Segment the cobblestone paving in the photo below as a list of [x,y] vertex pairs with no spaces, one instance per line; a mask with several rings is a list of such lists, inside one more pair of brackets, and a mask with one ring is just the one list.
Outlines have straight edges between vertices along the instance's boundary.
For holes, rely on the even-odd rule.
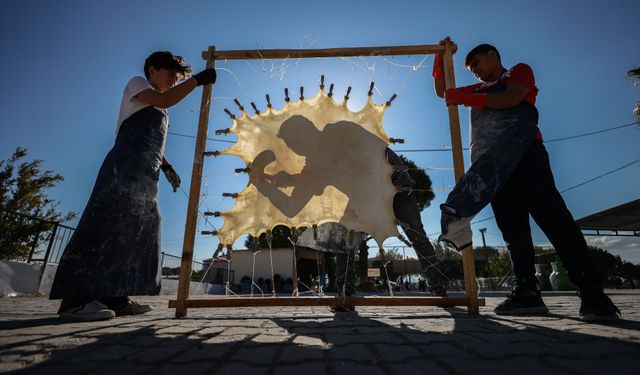
[[174,319],[174,309],[168,309],[168,297],[140,297],[135,300],[155,305],[155,310],[148,314],[90,323],[72,323],[59,320],[55,314],[57,302],[41,297],[0,298],[0,371],[22,374],[200,374],[404,374],[605,374],[640,374],[640,291],[608,291],[623,313],[623,320],[610,324],[587,324],[578,320],[579,298],[570,293],[546,294],[544,298],[551,311],[550,315],[539,317],[498,317],[491,311],[505,296],[486,297],[487,306],[476,316],[468,315],[465,308],[409,307],[360,307],[357,314],[343,313],[335,316],[325,307],[298,307],[190,309],[188,319]]

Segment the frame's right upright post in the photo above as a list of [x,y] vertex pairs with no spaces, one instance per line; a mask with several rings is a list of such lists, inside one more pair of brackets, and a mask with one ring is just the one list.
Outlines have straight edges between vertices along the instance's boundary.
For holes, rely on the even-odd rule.
[[[475,270],[475,262],[472,247],[471,245],[462,250],[465,287],[466,296],[468,300],[468,311],[472,314],[479,314],[479,303],[477,293],[477,288]],[[456,183],[461,179],[465,171],[462,150],[460,130],[460,124],[458,107],[455,104],[448,107],[454,168]],[[453,61],[453,52],[450,44],[446,44],[444,55],[445,79],[445,85],[446,89],[455,88],[455,81]]]

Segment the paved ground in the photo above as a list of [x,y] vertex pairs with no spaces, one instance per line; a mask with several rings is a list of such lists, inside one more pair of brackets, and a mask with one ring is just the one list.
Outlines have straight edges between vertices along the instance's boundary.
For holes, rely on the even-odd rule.
[[611,291],[610,295],[624,313],[624,319],[614,324],[603,325],[587,324],[577,320],[579,298],[569,293],[544,296],[553,314],[543,317],[500,318],[491,312],[493,306],[502,300],[502,296],[487,297],[487,306],[482,308],[480,316],[470,316],[463,308],[411,307],[377,307],[359,308],[359,314],[332,314],[324,307],[191,309],[187,319],[173,319],[174,310],[167,308],[167,297],[139,297],[140,301],[155,304],[156,310],[149,314],[95,323],[70,323],[59,320],[55,315],[57,304],[44,298],[26,297],[0,299],[0,372],[10,371],[21,374],[112,374],[125,375],[142,373],[167,374],[313,374],[459,374],[639,374],[640,367],[640,291]]

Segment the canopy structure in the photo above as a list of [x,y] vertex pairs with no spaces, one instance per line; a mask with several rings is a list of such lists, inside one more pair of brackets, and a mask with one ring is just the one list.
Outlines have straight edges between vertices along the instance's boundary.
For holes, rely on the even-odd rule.
[[640,199],[632,201],[595,213],[577,220],[577,223],[585,235],[630,236],[640,237]]

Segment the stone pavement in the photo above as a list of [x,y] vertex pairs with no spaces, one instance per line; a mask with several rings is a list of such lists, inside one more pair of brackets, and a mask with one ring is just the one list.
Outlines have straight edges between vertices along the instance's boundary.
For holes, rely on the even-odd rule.
[[21,374],[197,374],[380,374],[572,374],[640,374],[640,291],[608,291],[623,313],[623,320],[612,324],[588,324],[577,320],[579,300],[573,293],[553,293],[544,295],[552,314],[542,317],[499,317],[492,313],[492,308],[504,298],[504,294],[486,297],[487,304],[478,316],[468,315],[465,308],[411,307],[359,307],[359,314],[343,313],[335,316],[325,307],[298,307],[190,309],[188,319],[174,319],[174,310],[168,308],[168,297],[138,297],[138,301],[155,304],[156,310],[148,314],[90,323],[69,323],[56,318],[57,303],[41,297],[0,298],[0,371]]

